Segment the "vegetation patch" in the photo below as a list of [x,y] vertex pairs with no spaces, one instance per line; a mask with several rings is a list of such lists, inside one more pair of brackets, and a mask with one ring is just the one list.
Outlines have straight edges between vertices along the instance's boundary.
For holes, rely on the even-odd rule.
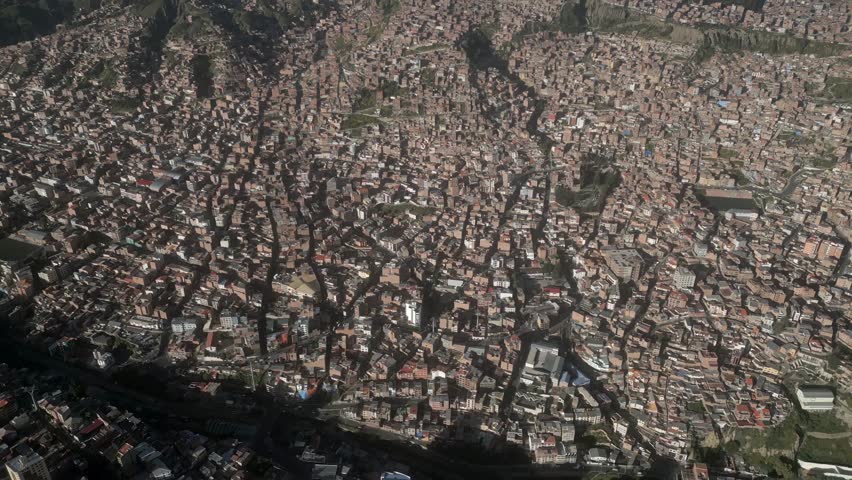
[[805,132],[789,130],[785,130],[777,134],[775,138],[778,142],[783,144],[788,147],[792,148],[796,146],[811,145],[816,142],[812,135],[806,135]]
[[383,33],[386,26],[385,22],[380,22],[376,24],[369,27],[367,31],[367,43],[370,44],[375,42],[379,40]]
[[787,479],[795,479],[792,459],[797,441],[796,426],[795,420],[789,418],[777,426],[766,430],[746,429],[737,430],[736,439],[724,445],[724,450],[730,454],[740,454],[746,463],[768,474]]
[[733,158],[737,156],[737,151],[732,149],[721,147],[718,153],[719,157],[725,159],[729,159]]
[[119,76],[110,63],[103,60],[100,60],[87,72],[84,78],[84,83],[89,83],[96,80],[100,86],[110,88],[116,84]]
[[0,46],[9,45],[28,40],[44,35],[52,33],[59,24],[68,21],[77,13],[90,10],[92,5],[74,0],[31,1],[27,0],[0,0]]
[[400,7],[400,0],[379,0],[378,4],[383,16],[388,17],[393,14],[399,11]]
[[608,195],[620,183],[620,174],[607,158],[590,153],[586,158],[581,166],[581,174],[580,189],[575,191],[558,185],[554,191],[556,201],[565,207],[572,207],[582,212],[589,213],[599,211]]
[[381,211],[384,215],[399,216],[410,213],[420,218],[426,215],[433,214],[437,210],[434,207],[422,206],[407,202],[408,203],[390,204],[384,204],[380,206]]
[[420,78],[419,76],[420,81],[423,86],[428,87],[434,86],[435,78],[436,77],[434,68],[424,68],[420,70]]
[[346,130],[359,129],[363,127],[380,123],[380,121],[375,117],[367,115],[355,114],[350,114],[345,119],[342,124],[342,129]]
[[530,458],[522,447],[515,445],[506,445],[501,448],[489,449],[480,444],[456,440],[451,437],[435,439],[429,446],[430,451],[465,462],[481,465],[518,465],[530,463]]
[[792,456],[798,439],[799,417],[797,412],[793,412],[782,422],[774,427],[763,429],[738,429],[734,440],[725,445],[725,450],[732,454],[740,454],[750,465],[766,465],[767,457],[773,456],[777,453],[787,452]]
[[410,49],[406,49],[403,54],[404,56],[426,53],[434,51],[446,49],[449,45],[442,43],[437,43],[433,44],[420,46]]
[[192,80],[196,88],[196,94],[198,98],[208,98],[212,96],[213,92],[213,72],[211,60],[208,55],[195,55],[191,61]]
[[835,167],[837,163],[837,159],[833,157],[827,156],[820,156],[812,158],[811,163],[813,167],[820,168],[829,169]]
[[847,466],[852,466],[852,444],[849,437],[838,439],[825,439],[809,436],[804,441],[799,451],[799,458],[804,461],[819,463],[824,463]]
[[849,461],[852,457],[852,444],[849,437],[837,439],[822,439],[807,435],[808,432],[833,435],[846,433],[849,427],[833,412],[807,412],[796,409],[779,425],[762,430],[750,429],[741,429],[737,431],[735,440],[726,444],[725,449],[730,453],[739,453],[749,465],[754,465],[767,473],[786,478],[795,478],[791,464],[800,436],[804,439],[798,451],[797,458],[806,461],[850,465]]
[[339,57],[343,57],[349,54],[353,49],[353,43],[341,35],[336,38],[332,46],[332,50],[334,51],[335,55]]
[[570,277],[571,271],[571,262],[570,257],[565,254],[566,253],[561,251],[553,258],[542,262],[542,271],[547,275],[555,279],[566,280]]
[[141,104],[140,99],[123,96],[117,96],[110,101],[109,105],[110,109],[115,112],[122,113],[127,113],[134,112]]
[[385,98],[403,96],[407,94],[408,90],[399,86],[399,84],[395,81],[383,81],[381,86],[381,90]]
[[[213,26],[213,21],[208,11],[194,7],[191,3],[186,2],[180,4],[180,15],[177,15],[174,25],[170,29],[167,36],[173,38],[193,38],[201,35],[209,30]],[[186,19],[190,17],[192,19],[191,23]]]
[[852,102],[852,78],[834,77],[827,77],[825,86],[823,90],[823,95],[827,98],[834,101],[848,102]]
[[748,51],[775,55],[812,54],[819,57],[835,56],[845,51],[847,47],[840,44],[812,41],[778,33],[715,27],[699,28],[705,35],[705,43],[722,52],[729,53]]
[[[847,50],[847,46],[841,44],[812,41],[772,32],[756,31],[710,25],[693,27],[666,22],[602,0],[565,2],[558,18],[551,22],[530,22],[506,45],[502,47],[504,54],[519,44],[524,36],[541,31],[560,31],[566,33],[580,33],[590,29],[598,31],[626,35],[636,35],[641,37],[697,45],[693,60],[697,64],[703,63],[717,52],[730,53],[749,51],[775,55],[808,54],[824,57],[837,55]],[[745,8],[759,11],[762,7],[762,0],[724,0],[733,4],[742,4]]]
[[483,34],[487,36],[490,39],[500,30],[501,26],[499,20],[494,20],[494,21],[483,24],[480,28]]
[[136,9],[136,13],[141,16],[145,18],[153,18],[157,13],[163,6],[163,0],[151,0],[150,2],[137,5]]
[[364,110],[373,109],[376,107],[376,92],[372,90],[364,88],[362,88],[357,91],[352,104],[352,108],[353,112],[359,112]]
[[305,9],[302,4],[301,0],[292,0],[285,3],[283,11],[276,8],[276,5],[268,0],[257,0],[257,10],[263,15],[274,20],[280,29],[285,29],[291,25],[295,19],[303,15]]
[[73,64],[69,59],[65,59],[45,75],[44,85],[46,88],[50,88],[61,85],[67,85],[71,78],[68,74],[73,70]]

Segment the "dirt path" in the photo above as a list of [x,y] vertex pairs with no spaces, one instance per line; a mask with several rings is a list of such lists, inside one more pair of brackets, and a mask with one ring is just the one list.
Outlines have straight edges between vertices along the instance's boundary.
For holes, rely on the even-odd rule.
[[839,439],[846,438],[852,436],[852,432],[831,433],[811,432],[807,432],[805,436],[821,439]]

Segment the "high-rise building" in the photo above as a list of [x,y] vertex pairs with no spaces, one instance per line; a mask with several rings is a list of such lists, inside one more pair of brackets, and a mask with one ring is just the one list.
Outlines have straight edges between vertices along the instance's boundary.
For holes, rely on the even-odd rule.
[[231,330],[238,325],[246,323],[246,317],[236,314],[229,312],[223,312],[220,316],[220,324],[223,329]]
[[113,355],[109,352],[102,352],[96,349],[93,353],[93,357],[99,369],[106,369],[110,367],[115,363]]
[[421,315],[421,303],[415,300],[409,300],[404,303],[404,313],[406,321],[408,324],[415,327],[420,325]]
[[37,452],[27,456],[21,455],[14,458],[6,463],[7,472],[11,480],[50,480],[51,478],[49,470],[45,461]]
[[636,250],[630,249],[614,249],[604,251],[604,257],[607,264],[614,274],[625,281],[638,281],[641,270],[642,262],[642,258]]
[[673,281],[677,288],[682,289],[690,289],[694,287],[696,278],[695,274],[687,268],[683,267],[678,267],[673,276]]
[[303,336],[308,336],[312,330],[316,328],[313,318],[299,317],[296,321],[293,328],[294,331]]

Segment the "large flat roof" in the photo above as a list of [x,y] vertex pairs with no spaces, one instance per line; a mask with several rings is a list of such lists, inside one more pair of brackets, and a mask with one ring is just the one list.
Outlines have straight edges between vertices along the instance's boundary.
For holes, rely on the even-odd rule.
[[801,396],[805,398],[812,399],[834,399],[834,394],[832,390],[828,388],[824,387],[799,387],[799,391]]

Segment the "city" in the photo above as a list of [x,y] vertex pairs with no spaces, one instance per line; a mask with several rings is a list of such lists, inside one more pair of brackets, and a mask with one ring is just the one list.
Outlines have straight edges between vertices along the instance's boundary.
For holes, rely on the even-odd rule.
[[163,0],[83,2],[44,8],[54,25],[41,25],[15,0],[2,0],[0,39],[0,314],[3,331],[2,456],[9,478],[386,478],[852,478],[852,4],[845,1],[503,0]]

